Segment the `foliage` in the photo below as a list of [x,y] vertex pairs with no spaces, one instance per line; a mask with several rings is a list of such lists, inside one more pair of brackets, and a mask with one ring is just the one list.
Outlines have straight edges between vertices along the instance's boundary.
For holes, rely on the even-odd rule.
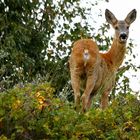
[[[27,0],[22,1],[16,0],[2,0],[0,3],[0,86],[1,84],[0,91],[3,91],[14,86],[16,84],[20,82],[28,82],[33,80],[39,75],[42,77],[47,75],[55,75],[55,78],[51,78],[51,80],[57,87],[59,86],[58,90],[61,91],[64,84],[68,81],[67,74],[67,69],[66,64],[68,60],[68,55],[70,51],[70,46],[72,42],[82,37],[88,37],[89,31],[90,30],[87,24],[86,15],[88,15],[90,8],[86,8],[80,7],[80,0],[65,0],[61,1],[49,0],[51,1],[41,0],[43,1],[35,0],[31,1]],[[81,25],[81,21],[75,19],[81,19],[85,22]],[[61,84],[60,79],[63,79]]]
[[54,96],[55,89],[51,87],[48,83],[43,83],[38,85],[34,84],[29,84],[23,87],[19,85],[12,89],[7,91],[0,94],[0,139],[4,140],[8,140],[23,139],[23,140],[32,139],[36,140],[41,139],[70,139],[74,140],[81,139],[93,140],[94,139],[112,140],[140,139],[140,101],[134,96],[130,94],[125,96],[117,96],[115,100],[112,101],[108,109],[103,111],[98,108],[91,109],[91,110],[84,114],[79,113],[74,110],[72,103],[69,103]]
[[[41,1],[37,0],[32,1],[26,0],[22,1],[16,0],[2,0],[0,3],[0,91],[3,91],[7,89],[12,88],[15,84],[19,83],[23,83],[41,80],[44,81],[49,81],[54,88],[56,89],[55,93],[60,94],[65,89],[71,90],[68,83],[69,79],[69,72],[67,64],[71,48],[71,44],[76,40],[80,38],[95,38],[100,50],[106,51],[112,42],[112,38],[108,36],[109,24],[102,24],[96,35],[93,25],[92,26],[88,23],[89,15],[91,16],[91,10],[101,1],[96,1],[88,4],[88,7],[83,6],[80,0],[68,0],[58,1],[52,0],[48,1],[44,0]],[[129,78],[123,74],[130,69],[137,70],[137,67],[130,61],[136,57],[132,52],[133,42],[130,42],[128,46],[128,51],[130,56],[131,55],[135,57],[128,60],[124,63],[124,69],[118,72],[117,80],[113,93],[115,93],[118,89],[126,93],[130,92],[131,90],[129,86]],[[96,20],[92,16],[93,22]],[[70,95],[71,91],[67,94]]]

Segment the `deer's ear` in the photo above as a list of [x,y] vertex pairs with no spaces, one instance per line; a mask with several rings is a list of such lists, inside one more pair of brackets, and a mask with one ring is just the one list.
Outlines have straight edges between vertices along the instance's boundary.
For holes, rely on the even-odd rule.
[[126,23],[130,25],[131,23],[135,21],[137,13],[136,9],[133,9],[127,16],[125,19]]
[[118,20],[117,19],[114,15],[110,10],[106,9],[105,11],[105,15],[107,22],[111,24],[113,26],[116,24]]

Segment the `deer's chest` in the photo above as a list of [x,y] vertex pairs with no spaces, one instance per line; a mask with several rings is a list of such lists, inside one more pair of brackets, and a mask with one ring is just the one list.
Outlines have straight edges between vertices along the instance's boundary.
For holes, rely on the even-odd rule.
[[115,82],[116,72],[112,71],[106,64],[102,63],[101,64],[98,69],[97,78],[94,89],[94,91],[100,90],[100,89],[104,91],[104,90],[108,90],[112,89],[113,86]]

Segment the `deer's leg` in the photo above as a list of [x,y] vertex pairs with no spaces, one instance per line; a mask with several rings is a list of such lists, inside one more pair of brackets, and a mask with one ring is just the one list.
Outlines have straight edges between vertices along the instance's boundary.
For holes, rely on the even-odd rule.
[[101,98],[101,102],[100,106],[102,109],[106,109],[107,108],[109,99],[109,95],[110,91],[106,91],[102,94]]
[[88,77],[87,78],[86,87],[83,95],[82,96],[82,111],[84,112],[88,109],[89,109],[91,102],[90,96],[93,89],[95,85],[95,80],[93,75],[92,75]]
[[87,108],[90,108],[92,103],[92,101],[94,94],[91,93],[90,97],[89,98],[88,105],[87,103]]
[[74,93],[74,98],[76,110],[78,110],[80,106],[80,76],[77,74],[71,74],[71,82]]

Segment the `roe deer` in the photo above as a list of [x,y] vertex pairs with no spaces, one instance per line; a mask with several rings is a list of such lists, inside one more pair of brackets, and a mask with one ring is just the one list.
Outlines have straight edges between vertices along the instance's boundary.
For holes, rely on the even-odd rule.
[[[69,61],[70,69],[71,81],[72,87],[74,91],[74,96],[76,108],[79,108],[80,102],[80,97],[82,101],[82,110],[83,112],[90,108],[92,100],[93,95],[96,95],[99,91],[102,95],[101,100],[101,108],[104,109],[107,107],[108,103],[108,96],[115,82],[115,76],[118,69],[121,64],[122,64],[126,50],[126,45],[128,37],[130,24],[135,21],[136,17],[136,11],[135,9],[130,12],[124,20],[117,20],[113,13],[106,9],[105,14],[106,19],[108,23],[112,25],[115,30],[115,35],[113,39],[113,42],[109,51],[105,53],[100,53],[97,45],[93,40],[89,39],[81,39],[75,42],[73,46],[73,47]],[[85,89],[83,94],[81,98],[80,91],[80,82],[84,80],[85,82]]]

